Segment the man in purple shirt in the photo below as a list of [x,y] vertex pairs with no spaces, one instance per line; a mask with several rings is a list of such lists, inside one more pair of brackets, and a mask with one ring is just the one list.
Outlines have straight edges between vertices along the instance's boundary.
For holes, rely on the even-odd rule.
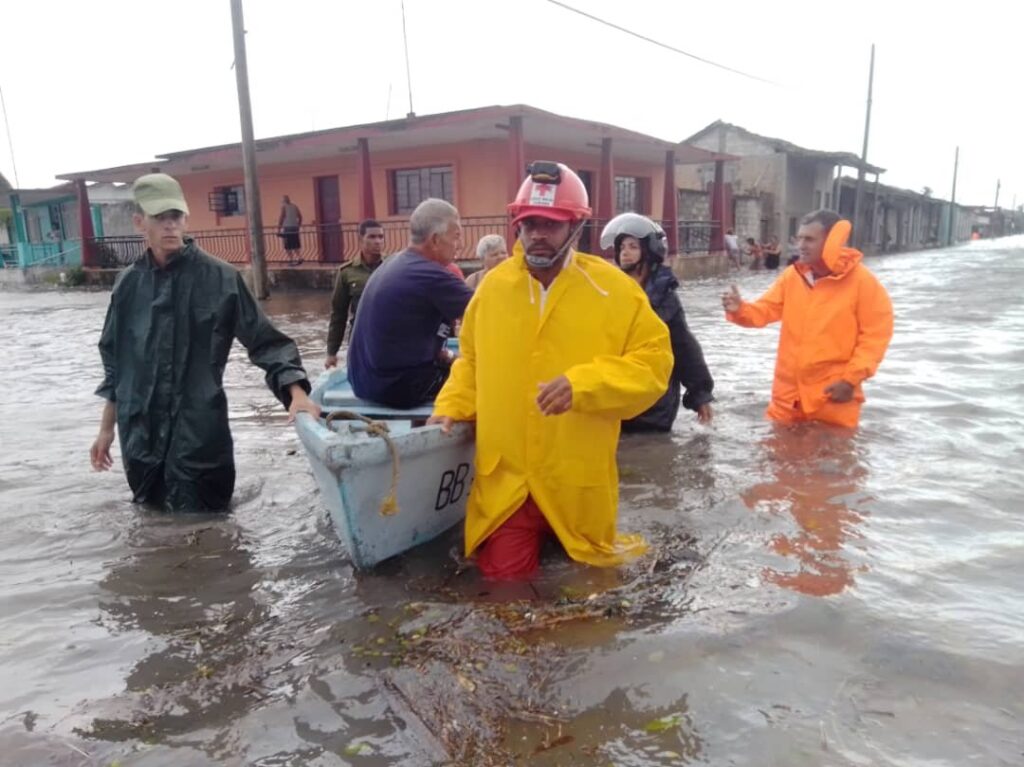
[[461,249],[462,230],[457,209],[444,200],[431,198],[424,201],[414,210],[410,219],[410,243],[406,250],[385,260],[367,282],[358,306],[347,358],[348,375],[356,396],[396,408],[410,408],[431,402],[447,378],[451,362],[444,346],[455,320],[462,316],[473,291],[447,268]]

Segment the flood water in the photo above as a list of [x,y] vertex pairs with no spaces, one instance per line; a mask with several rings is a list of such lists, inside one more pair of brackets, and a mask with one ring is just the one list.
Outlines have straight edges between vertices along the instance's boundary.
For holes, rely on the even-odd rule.
[[[424,765],[443,762],[445,748],[464,762],[557,765],[1024,765],[1024,469],[1024,238],[868,260],[893,297],[897,334],[878,376],[870,382],[860,430],[852,438],[823,427],[780,430],[764,421],[777,331],[740,329],[723,321],[718,300],[727,278],[686,283],[683,301],[717,382],[715,426],[704,429],[686,412],[671,435],[627,437],[621,442],[621,528],[645,533],[658,553],[621,572],[589,570],[551,554],[534,588],[495,588],[456,566],[457,533],[364,574],[354,574],[330,526],[298,440],[252,366],[237,347],[226,375],[239,476],[233,513],[225,517],[161,515],[132,506],[121,473],[93,474],[87,459],[100,414],[98,338],[109,293],[0,293],[0,386],[6,393],[0,408],[0,765]],[[322,368],[328,294],[277,295],[266,308],[297,341],[312,373]],[[622,602],[605,614],[524,633],[501,623],[498,608],[526,597],[541,612],[616,588]],[[444,653],[414,658],[390,653],[415,628],[446,623],[451,634],[428,630]],[[736,281],[749,299],[768,286],[770,274],[744,272]],[[499,731],[486,732],[495,707],[508,716]]]

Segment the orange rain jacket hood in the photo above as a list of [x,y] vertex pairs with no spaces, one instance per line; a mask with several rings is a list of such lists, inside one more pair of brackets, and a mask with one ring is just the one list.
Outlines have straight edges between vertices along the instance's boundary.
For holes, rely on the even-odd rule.
[[[832,274],[812,280],[809,276],[811,269],[800,263],[786,269],[764,295],[754,302],[743,302],[738,311],[725,313],[728,320],[745,327],[760,327],[782,320],[770,407],[766,414],[775,420],[790,421],[810,418],[853,428],[858,423],[861,404],[864,400],[862,382],[875,374],[893,334],[893,310],[888,294],[876,277],[861,263],[863,256],[858,250],[845,246],[851,230],[850,222],[841,220],[834,225],[825,242],[822,259]],[[825,393],[827,386],[843,379],[855,387],[854,400],[843,404],[833,403]]]

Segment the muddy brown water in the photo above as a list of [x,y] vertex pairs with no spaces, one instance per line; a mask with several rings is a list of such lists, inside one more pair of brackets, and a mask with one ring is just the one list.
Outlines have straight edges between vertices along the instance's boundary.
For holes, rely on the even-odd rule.
[[[239,472],[234,511],[226,517],[166,516],[132,506],[122,475],[91,473],[86,455],[99,419],[97,342],[108,293],[0,293],[2,471],[0,482],[0,765],[422,765],[443,762],[445,751],[469,763],[608,765],[1024,765],[1024,478],[1024,301],[1024,239],[1007,239],[940,251],[882,257],[869,262],[892,294],[897,315],[895,340],[877,378],[869,383],[862,427],[853,438],[815,427],[779,431],[761,419],[771,380],[776,331],[738,329],[722,320],[717,299],[728,278],[686,283],[682,298],[717,382],[716,425],[706,430],[685,413],[669,436],[630,436],[621,441],[621,527],[647,534],[658,554],[617,572],[575,567],[554,552],[533,587],[488,585],[451,558],[458,532],[365,574],[354,573],[330,527],[298,440],[238,348],[226,376]],[[328,295],[277,295],[266,308],[298,342],[313,373],[322,367]],[[737,278],[742,293],[752,297],[769,285],[770,274],[745,272]],[[594,616],[548,623],[595,606]]]

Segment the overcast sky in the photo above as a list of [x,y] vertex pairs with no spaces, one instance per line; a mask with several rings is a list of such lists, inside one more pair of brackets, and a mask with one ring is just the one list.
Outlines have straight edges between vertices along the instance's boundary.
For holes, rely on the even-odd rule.
[[[884,182],[949,197],[956,145],[961,158],[957,200],[971,204],[993,205],[997,178],[1002,180],[1001,205],[1024,204],[1024,159],[1021,152],[1021,26],[1024,3],[977,0],[969,4],[862,0],[848,3],[736,1],[726,3],[653,0],[566,0],[567,4],[689,52],[777,83],[767,84],[717,69],[636,39],[542,0],[406,0],[414,110],[421,115],[495,104],[523,103],[566,115],[616,124],[673,141],[682,140],[717,118],[815,149],[861,152],[870,43],[877,44],[874,108],[868,160],[888,169]],[[91,0],[4,3],[0,52],[0,82],[6,102],[18,176],[22,187],[52,186],[55,174],[146,161],[161,153],[239,140],[229,0]],[[244,7],[256,136],[263,137],[405,116],[409,103],[403,55],[400,0],[247,0]],[[0,172],[15,182],[12,160],[0,124]]]

